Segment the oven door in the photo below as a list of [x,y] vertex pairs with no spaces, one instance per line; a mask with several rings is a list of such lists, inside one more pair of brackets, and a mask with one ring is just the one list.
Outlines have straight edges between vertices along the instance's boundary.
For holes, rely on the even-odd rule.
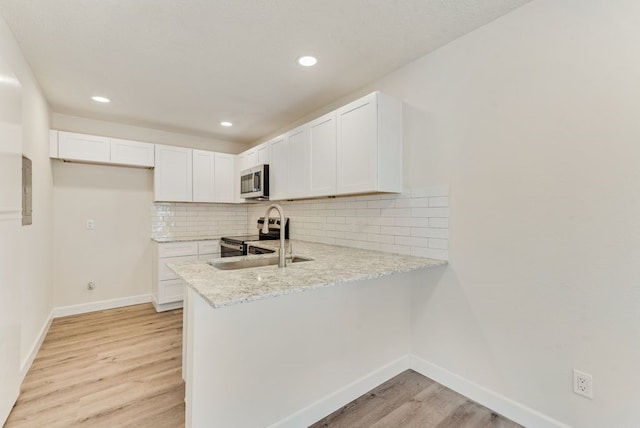
[[267,249],[258,247],[250,246],[249,246],[248,250],[248,254],[270,254],[276,252],[273,250]]
[[226,242],[221,240],[220,242],[221,252],[221,257],[229,257],[240,256],[244,255],[244,244],[238,244]]

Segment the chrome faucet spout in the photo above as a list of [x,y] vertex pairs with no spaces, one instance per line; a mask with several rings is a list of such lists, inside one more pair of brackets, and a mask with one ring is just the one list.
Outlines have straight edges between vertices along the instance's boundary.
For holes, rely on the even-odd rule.
[[264,217],[264,222],[262,230],[263,233],[268,233],[269,229],[269,215],[271,210],[275,209],[279,213],[280,217],[280,240],[279,257],[279,261],[278,265],[280,269],[286,267],[285,246],[285,237],[284,233],[285,227],[285,218],[283,209],[280,205],[276,204],[272,204],[267,207]]

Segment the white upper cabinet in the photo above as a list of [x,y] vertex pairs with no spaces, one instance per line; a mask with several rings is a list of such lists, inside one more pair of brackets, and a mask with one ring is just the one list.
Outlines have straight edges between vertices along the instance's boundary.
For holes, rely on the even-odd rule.
[[267,142],[257,146],[256,147],[257,157],[257,161],[256,165],[269,164],[270,162],[270,156],[269,143]]
[[251,167],[250,162],[251,154],[247,151],[237,154],[238,169],[240,172]]
[[139,142],[119,139],[111,138],[111,163],[125,165],[145,167],[153,167],[155,164],[155,153],[153,144]]
[[238,160],[239,164],[238,168],[240,172],[241,171],[263,164],[269,164],[269,142],[267,142],[251,148],[237,155]]
[[193,150],[193,202],[234,202],[234,155],[229,154],[198,150]]
[[109,163],[111,159],[110,150],[110,138],[106,137],[94,136],[60,131],[58,135],[58,155],[61,159],[91,162]]
[[155,150],[154,192],[154,201],[192,202],[192,184],[193,180],[192,173],[193,160],[192,155],[192,149],[187,148],[162,145],[156,145]]
[[197,150],[193,149],[193,202],[214,202],[215,198],[214,181],[215,183],[215,153],[207,151]]
[[154,146],[153,144],[106,137],[88,135],[59,131],[50,131],[50,157],[73,161],[141,167],[153,167],[155,163]]
[[236,194],[235,189],[235,184],[236,178],[234,164],[235,156],[230,154],[220,153],[215,153],[214,182],[214,196],[215,202],[223,202],[230,203],[235,202],[235,198]]
[[269,179],[269,198],[274,200],[285,199],[289,196],[288,186],[289,180],[288,176],[289,168],[289,141],[284,135],[275,139],[270,142],[270,156]]
[[286,134],[285,137],[288,141],[289,158],[288,167],[288,188],[286,198],[303,198],[308,196],[309,176],[310,172],[309,165],[309,125],[304,125]]
[[334,111],[319,118],[309,123],[309,177],[308,196],[326,196],[337,194],[336,181],[337,144],[336,125],[336,112]]
[[374,92],[337,110],[337,194],[348,194],[372,192],[402,192],[402,150],[403,146],[402,127],[402,102],[379,92]]

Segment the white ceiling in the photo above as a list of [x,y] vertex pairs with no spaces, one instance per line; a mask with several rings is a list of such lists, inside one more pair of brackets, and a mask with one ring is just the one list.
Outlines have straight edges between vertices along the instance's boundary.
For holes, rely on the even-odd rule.
[[[406,64],[526,3],[531,0],[28,0],[0,0],[0,12],[12,30],[55,112],[70,114],[246,143],[267,135]],[[305,54],[316,55],[320,63],[314,68],[302,68],[295,63],[296,58]],[[110,97],[112,102],[105,105],[90,101],[92,94]],[[233,128],[221,128],[220,120],[233,121]]]

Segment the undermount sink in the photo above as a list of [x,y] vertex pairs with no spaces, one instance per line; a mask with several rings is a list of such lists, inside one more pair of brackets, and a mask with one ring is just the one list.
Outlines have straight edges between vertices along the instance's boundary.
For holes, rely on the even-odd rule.
[[[248,260],[235,261],[225,262],[227,261],[210,262],[210,265],[221,270],[234,270],[274,265],[278,264],[278,257],[269,257],[267,258],[259,258]],[[296,263],[310,261],[314,259],[298,256],[294,256],[287,259],[287,263]]]

